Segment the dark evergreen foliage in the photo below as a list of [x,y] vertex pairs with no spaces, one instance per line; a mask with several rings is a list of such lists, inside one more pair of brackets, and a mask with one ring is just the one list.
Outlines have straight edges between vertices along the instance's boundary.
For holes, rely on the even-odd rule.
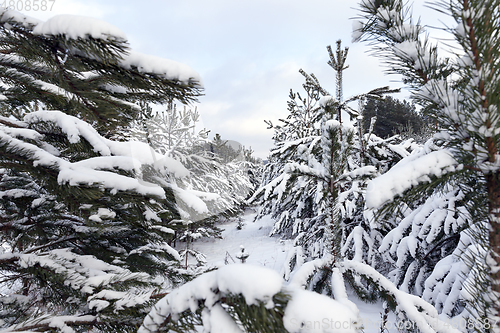
[[385,138],[402,132],[411,130],[415,134],[420,134],[426,125],[424,120],[420,114],[416,112],[415,106],[409,103],[405,100],[401,101],[387,95],[384,99],[368,99],[364,107],[364,128],[367,129],[370,127],[370,122],[372,117],[377,117],[373,129],[373,133],[381,138]]
[[[468,240],[463,242],[462,253],[456,254],[467,263],[462,274],[472,273],[461,288],[468,305],[469,316],[476,322],[489,323],[475,328],[480,331],[500,331],[500,220],[500,173],[498,165],[500,139],[498,132],[500,125],[499,109],[500,99],[498,73],[500,64],[498,60],[500,52],[500,4],[499,0],[441,1],[433,5],[434,9],[454,20],[455,24],[443,28],[456,45],[444,57],[437,45],[432,41],[426,26],[413,17],[410,4],[401,0],[367,0],[360,3],[360,21],[356,22],[355,39],[371,42],[377,55],[381,56],[389,66],[389,72],[401,74],[404,82],[411,88],[414,101],[422,107],[422,111],[435,125],[437,132],[435,138],[442,142],[441,149],[453,157],[458,168],[444,179],[452,184],[460,184],[466,197],[471,199],[470,204],[465,205],[471,224],[467,234]],[[428,186],[426,181],[418,186],[424,194]]]
[[[184,81],[167,77],[166,73],[148,72],[125,63],[129,50],[126,40],[109,34],[96,38],[89,35],[75,37],[64,33],[55,35],[35,33],[34,28],[42,23],[12,11],[4,11],[0,17],[0,92],[2,96],[0,126],[0,239],[3,248],[0,257],[1,278],[0,313],[2,327],[14,330],[46,332],[96,330],[100,332],[134,332],[152,302],[152,295],[170,285],[185,281],[189,275],[179,268],[179,254],[168,245],[178,227],[174,222],[179,216],[178,205],[169,181],[174,175],[168,163],[160,166],[134,155],[133,148],[128,143],[108,140],[101,135],[118,137],[136,116],[141,103],[165,103],[174,99],[185,102],[192,101],[200,95],[201,87],[193,78]],[[48,108],[61,111],[43,111]]]
[[125,128],[138,114],[139,108],[131,104],[139,101],[165,104],[173,99],[185,102],[193,102],[200,93],[202,88],[195,78],[184,81],[169,78],[165,75],[145,72],[141,69],[124,63],[130,52],[128,42],[119,36],[107,35],[107,38],[95,38],[91,36],[73,38],[70,33],[48,34],[33,33],[37,21],[11,11],[4,11],[0,18],[0,46],[2,53],[0,60],[0,76],[5,86],[0,87],[0,91],[5,98],[2,102],[12,107],[26,106],[35,103],[41,108],[59,110],[87,121],[96,127],[101,134],[111,134],[118,128]]

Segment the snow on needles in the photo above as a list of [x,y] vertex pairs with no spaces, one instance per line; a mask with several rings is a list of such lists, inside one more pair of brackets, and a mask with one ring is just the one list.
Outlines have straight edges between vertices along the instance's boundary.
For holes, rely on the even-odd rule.
[[[115,40],[121,42],[126,42],[127,38],[124,32],[113,25],[101,20],[89,17],[74,15],[57,15],[44,22],[33,20],[17,12],[7,10],[1,20],[13,20],[21,23],[34,25],[33,34],[38,35],[63,36],[68,39],[85,39],[90,37],[95,39],[110,40]],[[141,73],[149,73],[158,75],[168,80],[177,80],[187,84],[195,80],[201,87],[202,83],[200,75],[187,65],[171,60],[163,58],[139,53],[134,51],[128,50],[121,61],[120,65],[126,69],[130,69],[134,68]]]
[[369,182],[367,187],[366,198],[366,206],[369,210],[378,208],[385,203],[393,200],[396,196],[401,195],[407,190],[420,183],[430,181],[430,176],[439,177],[446,173],[454,171],[458,167],[457,163],[448,150],[437,150],[424,155],[412,155],[402,160],[387,172]]
[[[164,322],[168,318],[175,320],[185,311],[189,310],[193,312],[199,310],[200,305],[204,305],[202,312],[203,324],[206,332],[241,332],[241,331],[219,302],[224,295],[235,294],[241,294],[249,305],[263,303],[270,308],[274,307],[273,296],[282,291],[292,296],[285,309],[283,324],[289,333],[319,333],[356,332],[358,317],[352,310],[341,303],[326,296],[291,286],[283,288],[283,281],[278,273],[268,268],[246,264],[234,264],[222,267],[218,270],[206,273],[173,291],[157,303],[145,319],[138,333],[155,332]],[[316,325],[309,325],[313,320],[322,323],[320,330]]]
[[37,19],[29,16],[27,16],[19,12],[7,9],[4,6],[3,8],[0,12],[0,17],[1,15],[0,21],[3,22],[10,21],[14,21],[20,23],[24,26],[26,27],[30,26],[37,25],[43,22],[43,21]]
[[56,15],[45,22],[41,22],[34,28],[33,33],[37,35],[64,35],[69,38],[75,39],[80,38],[86,38],[89,36],[96,39],[107,39],[111,37],[113,38],[127,40],[125,33],[113,25],[101,20],[89,17],[74,15]]
[[[170,157],[159,154],[151,150],[148,144],[140,142],[118,142],[107,139],[99,135],[91,125],[75,117],[67,115],[59,111],[38,111],[27,114],[24,119],[27,125],[31,125],[43,122],[53,123],[66,135],[70,143],[78,143],[83,137],[100,156],[73,163],[54,154],[51,149],[45,149],[36,145],[16,139],[14,136],[28,137],[38,139],[30,132],[10,131],[0,131],[0,139],[12,148],[21,149],[32,156],[35,165],[54,167],[59,171],[58,180],[60,184],[69,184],[73,186],[84,184],[97,184],[109,189],[114,193],[131,190],[144,195],[151,195],[163,198],[165,193],[162,187],[141,180],[141,165],[152,165],[159,171],[163,173],[169,173],[179,178],[189,175],[189,171],[179,162]],[[127,171],[132,171],[137,177],[130,177],[113,172],[116,168]]]
[[[282,286],[282,280],[278,273],[272,270],[262,267],[245,264],[235,264],[220,268],[219,270],[206,273],[173,291],[157,303],[145,319],[138,333],[154,332],[160,327],[168,315],[176,316],[187,310],[194,312],[198,309],[201,300],[204,300],[205,308],[212,309],[221,296],[216,291],[223,293],[242,294],[249,305],[258,303],[256,301],[266,301],[272,307],[272,296],[279,292]],[[207,312],[205,320],[210,318]],[[205,325],[211,321],[206,320]]]
[[132,50],[123,60],[121,64],[124,68],[129,69],[135,67],[139,72],[144,73],[142,72],[153,73],[162,76],[167,79],[172,80],[178,80],[184,82],[196,81],[201,85],[202,81],[200,75],[188,66],[182,63],[150,55],[143,54]]
[[[112,169],[116,167],[126,170],[132,170],[131,162],[137,170],[143,164],[150,164],[159,169],[166,169],[178,178],[188,176],[189,172],[180,162],[170,157],[155,152],[147,143],[136,141],[120,142],[107,139],[98,134],[96,130],[89,124],[77,118],[56,110],[51,111],[38,111],[27,114],[24,118],[25,122],[30,124],[40,122],[51,122],[57,125],[67,136],[70,143],[79,143],[81,136],[92,145],[94,151],[102,155],[100,158],[96,158],[79,163],[82,166],[103,169]],[[110,156],[104,160],[104,156]]]

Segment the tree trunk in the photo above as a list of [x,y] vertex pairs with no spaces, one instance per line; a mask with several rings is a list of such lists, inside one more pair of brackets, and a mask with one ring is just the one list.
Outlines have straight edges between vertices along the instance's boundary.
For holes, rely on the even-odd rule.
[[[489,241],[490,249],[489,254],[492,260],[490,267],[492,268],[491,275],[492,301],[493,305],[492,313],[500,319],[500,172],[497,172],[486,175],[489,204],[489,223],[490,227],[489,234]],[[496,329],[500,331],[500,326],[498,322]]]

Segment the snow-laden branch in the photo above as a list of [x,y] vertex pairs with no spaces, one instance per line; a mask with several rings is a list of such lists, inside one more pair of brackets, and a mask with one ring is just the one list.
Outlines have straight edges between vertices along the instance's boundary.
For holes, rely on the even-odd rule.
[[[3,13],[2,21],[12,21],[27,25],[34,25],[33,34],[44,36],[63,36],[67,39],[79,39],[84,40],[89,38],[100,39],[106,41],[116,41],[122,43],[126,46],[127,37],[123,31],[107,22],[94,18],[76,15],[57,15],[44,22],[23,15],[14,11],[6,10]],[[121,55],[122,58],[119,64],[126,69],[136,68],[139,73],[147,73],[159,75],[169,80],[177,80],[187,84],[193,81],[197,82],[201,87],[201,78],[199,74],[187,65],[171,60],[130,51],[128,53]]]
[[450,324],[439,319],[438,313],[435,307],[418,297],[404,292],[400,290],[389,280],[373,268],[363,263],[351,260],[343,260],[340,264],[343,269],[348,270],[354,274],[363,276],[372,280],[376,283],[378,288],[386,292],[393,297],[397,305],[396,311],[403,313],[407,320],[422,333],[460,333],[460,331],[450,326]]
[[290,173],[283,173],[274,179],[268,184],[264,186],[259,188],[252,196],[252,197],[247,200],[247,203],[252,203],[263,194],[261,193],[264,192],[264,200],[268,200],[269,196],[274,194],[278,195],[278,201],[285,191],[288,179],[290,178]]
[[76,332],[70,327],[75,326],[87,326],[92,327],[101,321],[95,315],[83,315],[81,316],[48,316],[41,319],[37,318],[32,320],[28,320],[21,325],[15,325],[7,329],[0,331],[2,333],[9,333],[14,332],[27,333],[38,332],[53,329],[58,329],[62,332],[72,333]]
[[459,170],[460,167],[449,151],[443,150],[434,151],[423,155],[412,155],[402,160],[388,171],[384,174],[374,179],[368,183],[366,194],[366,207],[369,209],[376,209],[380,207],[384,204],[390,202],[396,197],[401,195],[412,187],[425,182],[429,182],[432,177],[439,177],[447,173]]
[[[83,137],[101,156],[72,163],[58,156],[58,150],[54,147],[40,144],[41,148],[35,144],[26,142],[16,138],[35,140],[40,140],[43,136],[35,130],[20,128],[3,127],[0,133],[0,140],[12,151],[20,152],[33,161],[34,165],[39,165],[49,167],[55,167],[58,172],[58,183],[75,186],[85,184],[89,185],[98,184],[114,192],[131,190],[144,195],[151,195],[164,198],[165,194],[163,189],[157,185],[140,180],[141,165],[153,165],[156,169],[170,173],[177,177],[185,177],[190,173],[181,163],[170,157],[157,153],[145,143],[133,141],[129,142],[119,142],[110,140],[103,137],[89,124],[77,118],[58,111],[37,111],[26,115],[22,124],[29,126],[35,126],[41,123],[50,123],[58,127],[67,137],[70,143],[78,143]],[[124,171],[133,172],[138,178],[125,176],[112,172],[117,168]]]
[[[226,304],[226,297],[232,295],[242,295],[248,306],[262,304],[271,312],[276,305],[273,301],[273,297],[279,293],[286,293],[291,299],[287,302],[283,315],[280,319],[281,323],[269,323],[284,328],[291,333],[298,333],[313,332],[314,328],[306,324],[312,322],[329,323],[323,326],[323,332],[327,333],[342,332],[357,332],[359,319],[356,314],[350,309],[341,303],[326,296],[291,286],[284,287],[281,277],[274,271],[263,267],[244,264],[233,264],[205,274],[171,292],[157,303],[145,319],[137,333],[147,333],[158,332],[159,328],[171,323],[175,323],[180,316],[193,315],[201,310],[201,318],[205,332],[242,332],[235,321],[234,314],[226,309],[235,304]],[[259,320],[266,320],[266,318],[255,318]],[[342,330],[338,329],[339,322]]]
[[172,80],[178,80],[185,83],[193,81],[197,82],[201,87],[202,81],[200,75],[187,65],[175,61],[154,56],[148,55],[133,51],[126,55],[120,65],[127,69],[137,68],[140,73],[151,73],[163,76],[165,79]]
[[205,324],[209,324],[210,310],[216,307],[215,312],[218,312],[216,305],[220,300],[223,295],[232,294],[242,294],[249,305],[259,302],[264,302],[267,306],[272,307],[272,296],[279,292],[282,287],[282,281],[279,275],[275,272],[266,268],[240,264],[236,264],[223,267],[216,271],[209,272],[202,275],[194,280],[187,283],[170,293],[158,302],[146,317],[137,333],[144,333],[157,332],[159,328],[170,318],[175,317],[188,310],[195,313],[201,305],[209,310],[204,316],[204,320]]
[[[120,311],[126,308],[133,308],[148,302],[155,286],[147,288],[137,288],[123,292],[114,290],[114,286],[119,283],[125,283],[129,281],[150,282],[151,278],[150,274],[139,272],[132,272],[127,269],[107,263],[90,255],[79,255],[74,253],[69,249],[58,249],[36,254],[31,249],[26,253],[7,253],[0,255],[0,261],[5,262],[17,263],[21,270],[27,270],[37,267],[42,267],[45,271],[50,271],[65,278],[65,284],[79,293],[88,295],[88,307],[100,313],[107,308],[116,311]],[[59,327],[55,323],[77,322],[84,326],[87,318],[76,316],[69,317],[53,316],[46,318],[37,318],[36,322],[26,321],[20,327],[12,326],[6,331],[26,330],[33,325],[48,325],[52,327]],[[89,320],[89,325],[98,317],[93,317]],[[73,332],[68,329],[63,332]]]
[[44,22],[39,22],[33,30],[33,34],[38,35],[63,35],[67,38],[75,39],[80,38],[86,38],[91,37],[95,39],[119,39],[126,40],[127,38],[124,32],[118,28],[107,22],[94,18],[82,16],[65,14],[66,15],[57,15]]

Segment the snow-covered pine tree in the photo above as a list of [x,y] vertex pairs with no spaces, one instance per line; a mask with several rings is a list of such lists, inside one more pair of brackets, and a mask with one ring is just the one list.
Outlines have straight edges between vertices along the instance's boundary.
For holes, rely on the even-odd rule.
[[[142,112],[143,118],[135,123],[132,129],[131,137],[136,140],[146,142],[158,152],[162,154],[166,154],[182,163],[190,172],[190,176],[176,182],[175,185],[194,194],[198,193],[208,208],[201,214],[192,211],[184,215],[193,222],[213,217],[221,213],[230,214],[236,213],[243,202],[254,190],[259,179],[260,173],[258,164],[247,160],[252,159],[250,151],[241,147],[238,153],[227,145],[227,140],[222,140],[218,134],[212,143],[208,138],[209,130],[205,129],[196,131],[199,114],[197,109],[186,109],[178,113],[176,105],[171,102],[166,111],[154,112],[146,106]],[[213,142],[218,143],[216,151],[225,152],[224,156],[240,157],[224,162],[219,153],[207,151]],[[226,152],[232,150],[231,154]]]
[[[464,290],[471,295],[468,302],[475,307],[476,313],[472,313],[481,330],[500,332],[500,226],[498,213],[500,206],[500,173],[498,164],[500,143],[499,128],[500,84],[498,75],[500,47],[500,0],[488,0],[440,1],[434,8],[455,20],[456,26],[445,28],[455,42],[455,48],[447,51],[447,57],[439,57],[439,48],[431,40],[426,28],[413,20],[409,6],[400,0],[365,0],[360,3],[361,20],[355,23],[354,39],[373,42],[377,54],[387,61],[390,72],[402,74],[406,83],[412,88],[415,102],[423,106],[423,110],[438,126],[438,135],[446,144],[444,150],[451,158],[449,172],[455,172],[458,184],[477,184],[481,186],[478,197],[470,196],[477,204],[469,206],[474,209],[468,212],[472,219],[474,232],[471,236],[479,250],[471,259],[468,266],[477,271],[478,280],[472,285],[474,290]],[[478,204],[483,197],[482,193],[486,194],[488,205]],[[428,181],[429,177],[421,177],[421,181]],[[492,328],[490,323],[498,323]]]
[[[2,251],[0,261],[2,293],[0,297],[2,326],[7,331],[54,331],[69,332],[87,330],[103,332],[135,332],[154,295],[169,285],[182,281],[184,273],[178,269],[179,254],[168,245],[176,226],[170,222],[179,218],[174,191],[167,180],[188,175],[188,170],[172,158],[152,152],[147,143],[111,141],[103,136],[118,135],[139,109],[138,102],[165,102],[175,98],[184,101],[191,101],[201,92],[197,74],[186,66],[162,59],[139,54],[129,50],[125,37],[118,29],[102,21],[78,16],[56,16],[45,23],[11,11],[3,11],[0,21],[0,73],[3,116],[0,121],[0,215]],[[56,108],[62,111],[45,111],[38,108]]]
[[315,179],[296,174],[292,175],[286,171],[286,165],[290,161],[307,164],[308,160],[312,160],[311,155],[319,159],[320,155],[319,147],[320,133],[321,110],[318,102],[321,96],[320,92],[312,85],[305,83],[303,87],[306,93],[305,98],[291,90],[288,103],[288,114],[286,119],[280,119],[280,124],[273,125],[270,121],[266,121],[270,129],[274,130],[273,138],[276,146],[271,150],[268,163],[265,167],[261,186],[256,192],[251,200],[259,201],[260,206],[257,218],[270,214],[277,221],[271,234],[277,234],[289,238],[303,232],[307,229],[312,233],[317,231],[312,229],[316,225],[313,220],[318,214],[317,206],[321,193],[317,188],[322,184]]
[[158,302],[146,317],[138,333],[179,332],[229,332],[242,333],[246,332],[277,333],[315,332],[320,324],[322,332],[328,333],[339,332],[339,326],[342,332],[351,333],[360,332],[359,313],[346,307],[340,302],[319,294],[305,290],[300,286],[285,286],[281,277],[274,271],[264,267],[241,264],[233,264],[221,268],[216,271],[206,273],[175,290]]
[[216,134],[213,140],[204,145],[209,150],[204,150],[194,154],[180,150],[175,158],[184,163],[191,172],[193,176],[178,185],[198,191],[213,193],[217,195],[216,200],[212,197],[210,205],[208,217],[220,214],[227,216],[233,215],[239,211],[247,198],[254,192],[257,182],[259,182],[260,174],[259,164],[246,160],[245,154],[245,150],[241,145],[237,151],[229,144],[229,140],[223,140],[219,134]]
[[[363,109],[355,110],[349,106],[349,103],[358,101],[361,107],[366,97],[376,98],[381,94],[389,92],[388,88],[377,89],[365,94],[353,96],[345,101],[339,101],[342,95],[342,73],[345,63],[346,51],[341,49],[338,42],[336,55],[329,47],[330,64],[337,72],[337,99],[330,97],[328,92],[322,87],[314,74],[310,75],[301,70],[306,82],[303,86],[307,94],[305,98],[291,92],[290,96],[288,117],[278,126],[268,123],[275,131],[276,148],[271,152],[271,162],[266,167],[264,182],[252,199],[262,201],[262,208],[257,217],[270,213],[277,221],[272,232],[287,237],[295,237],[297,252],[289,258],[295,262],[302,256],[311,259],[318,258],[324,255],[327,213],[341,214],[334,219],[330,214],[330,220],[342,221],[346,228],[332,228],[345,231],[338,234],[340,238],[336,243],[341,247],[346,242],[343,252],[349,252],[349,257],[370,256],[372,241],[368,240],[369,228],[363,218],[363,193],[366,182],[363,171],[370,170],[370,174],[384,171],[391,165],[408,154],[407,150],[412,148],[411,142],[398,146],[393,138],[383,140],[363,130]],[[342,133],[336,128],[324,128],[340,122],[343,112],[345,118],[351,116],[349,120],[344,120]],[[331,192],[335,196],[330,203],[327,197]],[[333,191],[330,182],[332,178],[335,183]],[[340,194],[336,193],[342,183]],[[338,72],[337,64],[343,68]],[[359,242],[358,236],[366,240]],[[353,125],[353,119],[357,119]]]
[[141,110],[141,117],[134,122],[131,126],[130,133],[126,134],[129,138],[140,141],[146,142],[157,151],[162,154],[168,154],[173,156],[177,153],[193,153],[203,151],[208,140],[208,135],[210,131],[206,129],[196,131],[196,126],[200,116],[196,107],[194,110],[184,105],[183,110],[179,111],[176,104],[171,101],[169,101],[165,110],[154,111],[149,105],[142,105]]
[[[474,204],[472,198],[483,194],[483,200],[486,200],[485,194],[477,184],[456,184],[450,179],[449,183],[442,184],[443,179],[436,179],[428,184],[424,196],[422,186],[401,192],[394,190],[399,187],[407,188],[408,184],[416,184],[427,176],[426,169],[446,160],[446,156],[435,159],[442,147],[435,144],[433,140],[429,140],[426,144],[414,150],[411,155],[403,159],[388,171],[370,182],[367,189],[365,217],[371,221],[371,227],[383,237],[378,250],[385,265],[374,266],[402,290],[421,297],[435,306],[440,313],[447,316],[452,323],[466,322],[469,316],[465,301],[466,297],[461,293],[462,287],[474,280],[475,271],[468,267],[464,259],[477,251],[477,245],[470,236],[471,221],[469,205]],[[392,201],[390,205],[383,205],[388,200]]]
[[[336,71],[336,97],[332,97],[323,89],[314,75],[304,75],[308,84],[315,86],[317,90],[325,93],[320,102],[322,116],[321,125],[320,152],[321,152],[320,163],[309,163],[308,167],[288,162],[290,170],[301,173],[308,177],[318,178],[322,183],[318,220],[324,231],[320,238],[323,248],[321,255],[322,264],[312,271],[309,277],[311,289],[331,293],[335,298],[347,300],[344,288],[344,273],[339,270],[344,257],[365,263],[374,261],[376,238],[363,216],[364,198],[364,191],[368,180],[380,172],[381,156],[373,155],[374,149],[368,149],[372,133],[365,134],[363,127],[363,107],[365,98],[379,98],[384,94],[395,92],[387,87],[380,88],[343,100],[343,72],[348,67],[346,63],[348,48],[342,49],[340,40],[335,53],[328,47],[329,59],[328,64]],[[359,294],[368,295],[363,284],[356,278],[351,278]],[[358,110],[352,108],[349,103],[358,102]],[[381,158],[394,157],[394,152]],[[385,148],[392,147],[388,144]],[[403,147],[403,153],[407,154]],[[309,165],[315,165],[312,169]]]
[[[432,305],[421,299],[397,288],[392,282],[366,263],[379,267],[380,260],[376,252],[383,235],[376,230],[372,230],[369,220],[364,215],[365,188],[368,180],[384,172],[398,161],[409,156],[411,151],[418,147],[410,140],[397,144],[388,140],[383,140],[363,130],[363,107],[365,98],[378,98],[383,94],[391,92],[388,88],[381,88],[342,100],[342,73],[345,68],[346,50],[342,50],[339,41],[335,55],[329,47],[330,65],[337,71],[337,91],[336,98],[332,97],[322,88],[314,75],[303,74],[306,78],[306,83],[326,95],[319,100],[321,119],[321,131],[318,139],[319,148],[315,155],[309,153],[305,158],[282,162],[284,166],[275,179],[265,179],[269,182],[258,190],[254,198],[270,199],[274,201],[268,206],[270,211],[280,207],[280,201],[287,202],[294,193],[290,188],[298,192],[302,190],[301,186],[289,185],[294,179],[291,175],[299,175],[307,179],[313,179],[320,184],[317,207],[318,216],[315,222],[321,232],[309,232],[311,228],[298,235],[295,240],[297,246],[291,251],[284,274],[285,278],[291,277],[290,285],[297,285],[325,294],[329,294],[347,308],[356,309],[355,305],[348,299],[344,280],[346,276],[360,296],[369,301],[379,296],[384,297],[402,320],[406,319],[414,323],[418,330],[426,332],[458,332],[438,318],[438,313]],[[315,238],[312,253],[304,244]],[[348,103],[358,101],[358,109],[353,109]],[[297,151],[291,151],[288,157],[300,156]],[[277,134],[286,133],[282,128],[278,128]],[[282,211],[283,216],[287,216],[287,211]],[[315,254],[316,260],[311,254]],[[349,115],[350,121],[346,120]]]
[[[132,127],[130,137],[136,140],[148,143],[156,152],[166,155],[182,163],[190,172],[189,177],[169,180],[169,185],[174,191],[177,206],[181,218],[178,222],[179,226],[172,241],[180,249],[180,253],[184,267],[196,273],[200,272],[209,267],[204,267],[205,257],[203,253],[198,252],[190,246],[193,240],[203,237],[220,237],[220,230],[215,223],[222,217],[227,217],[241,212],[245,200],[251,195],[258,183],[260,175],[259,163],[245,160],[251,158],[251,152],[243,147],[237,152],[228,145],[226,140],[222,140],[219,134],[214,142],[219,142],[217,153],[213,153],[206,150],[209,146],[208,134],[209,130],[204,129],[197,132],[197,124],[200,116],[196,109],[184,107],[182,111],[178,111],[177,106],[173,103],[169,103],[166,110],[154,112],[148,105],[143,105],[141,117]],[[224,163],[223,157],[227,159],[237,155],[237,159]]]
[[[240,159],[245,157],[243,147],[234,141],[222,139],[221,135],[217,132],[209,145],[209,149],[213,157],[220,160],[223,163],[227,163],[235,160],[236,159]],[[234,146],[235,144],[240,146],[235,148]],[[243,156],[238,156],[243,153]]]

